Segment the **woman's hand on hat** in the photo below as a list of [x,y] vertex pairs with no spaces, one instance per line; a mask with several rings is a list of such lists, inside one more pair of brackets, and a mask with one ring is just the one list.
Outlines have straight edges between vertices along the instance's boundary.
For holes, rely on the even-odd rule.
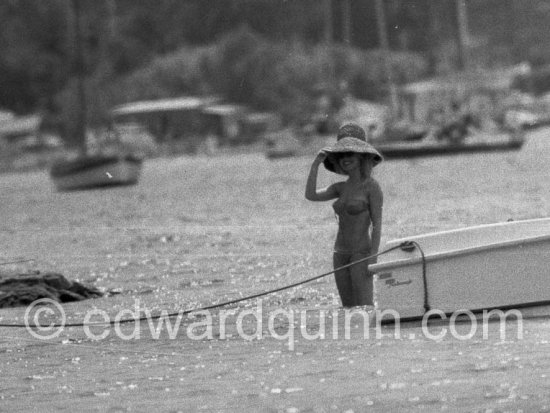
[[327,153],[322,150],[320,151],[319,151],[314,161],[314,163],[319,164],[323,163],[324,161],[327,157]]

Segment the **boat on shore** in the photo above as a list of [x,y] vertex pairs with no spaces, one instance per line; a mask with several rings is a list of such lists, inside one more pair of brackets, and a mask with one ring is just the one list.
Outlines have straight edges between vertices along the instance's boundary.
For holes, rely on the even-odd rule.
[[124,155],[112,154],[114,155],[99,154],[97,155],[87,155],[67,160],[63,160],[53,165],[50,170],[50,176],[58,191],[66,191],[82,189],[89,189],[103,187],[133,185],[138,182],[142,166],[142,159],[130,154]]
[[375,273],[374,282],[376,307],[381,311],[390,310],[398,312],[400,321],[421,319],[431,309],[447,315],[464,310],[479,313],[485,310],[534,309],[550,306],[550,218],[544,218],[475,226],[460,229],[413,236],[388,242],[384,248],[400,247],[380,257],[378,262],[369,267]]

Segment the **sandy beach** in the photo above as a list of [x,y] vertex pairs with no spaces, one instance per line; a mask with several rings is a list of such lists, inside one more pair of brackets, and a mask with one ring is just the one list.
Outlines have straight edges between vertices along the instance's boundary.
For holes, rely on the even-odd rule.
[[[25,329],[0,328],[0,411],[95,411],[101,412],[182,411],[309,412],[418,411],[523,412],[550,411],[550,317],[507,322],[503,332],[495,321],[477,329],[471,338],[461,339],[448,334],[436,340],[427,337],[419,324],[403,324],[398,338],[394,326],[365,328],[361,320],[350,322],[349,337],[344,334],[345,321],[332,276],[296,288],[230,306],[237,316],[248,310],[240,332],[235,317],[222,320],[221,310],[184,317],[174,338],[164,328],[156,338],[149,323],[127,324],[118,329],[94,326],[92,333],[106,337],[95,341],[82,327],[66,328],[54,339],[37,339]],[[155,314],[197,308],[280,287],[331,270],[336,223],[330,203],[310,203],[303,198],[304,186],[311,159],[306,156],[269,161],[260,153],[209,157],[186,157],[148,160],[137,186],[64,193],[56,192],[46,172],[0,175],[0,222],[1,261],[28,259],[34,261],[0,267],[0,272],[54,271],[107,292],[105,297],[62,305],[68,322],[81,322],[92,310],[113,320],[124,311],[127,318],[137,309]],[[550,216],[550,129],[541,129],[529,134],[522,151],[383,162],[374,172],[384,191],[383,241],[422,233],[506,221]],[[25,307],[0,310],[1,323],[23,323]],[[454,335],[466,336],[473,326],[462,322]],[[336,177],[323,170],[320,184],[333,182]],[[447,325],[435,325],[430,331],[440,334]],[[311,338],[324,328],[327,336]],[[259,307],[263,315],[253,317]]]

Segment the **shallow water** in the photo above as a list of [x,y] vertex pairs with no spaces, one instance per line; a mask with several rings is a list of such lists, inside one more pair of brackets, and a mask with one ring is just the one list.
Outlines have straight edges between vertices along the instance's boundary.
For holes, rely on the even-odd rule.
[[[123,326],[119,335],[112,327],[107,338],[93,342],[81,328],[66,329],[55,339],[38,340],[25,330],[1,329],[0,411],[69,410],[98,411],[217,411],[221,410],[268,411],[412,411],[542,411],[550,409],[548,348],[550,341],[550,319],[523,320],[523,338],[518,337],[518,322],[504,323],[506,337],[501,336],[500,323],[487,323],[486,338],[481,325],[472,338],[464,339],[472,323],[459,324],[455,338],[446,325],[433,326],[432,333],[449,332],[439,340],[430,339],[419,325],[403,325],[399,339],[388,326],[377,339],[375,326],[364,329],[361,321],[349,324],[349,339],[345,335],[345,321],[331,277],[262,298],[262,338],[246,340],[230,317],[223,337],[219,310],[211,312],[211,323],[206,315],[182,319],[179,331],[172,339],[164,328],[157,340],[149,324]],[[267,161],[260,154],[207,158],[184,158],[147,161],[139,186],[57,194],[46,173],[8,174],[0,176],[2,194],[0,234],[3,260],[23,258],[36,260],[31,263],[9,266],[1,271],[31,270],[54,271],[118,294],[63,306],[69,322],[81,321],[93,308],[102,309],[111,320],[123,309],[128,317],[137,307],[156,312],[194,308],[275,288],[331,270],[331,249],[336,225],[329,204],[305,202],[303,192],[310,159],[296,158]],[[546,129],[530,134],[525,147],[519,152],[384,162],[374,171],[385,193],[383,238],[387,239],[478,224],[550,216],[550,140]],[[1,311],[1,322],[23,322],[24,308]],[[243,320],[243,335],[249,338],[258,332],[256,319],[250,313]],[[240,314],[257,309],[259,302],[251,301],[230,307]],[[326,338],[310,338],[320,331],[324,314]],[[319,180],[326,184],[337,178],[323,171]],[[283,311],[270,328],[269,321],[275,310]],[[207,326],[212,326],[212,334],[196,339]],[[299,317],[305,313],[305,337]]]

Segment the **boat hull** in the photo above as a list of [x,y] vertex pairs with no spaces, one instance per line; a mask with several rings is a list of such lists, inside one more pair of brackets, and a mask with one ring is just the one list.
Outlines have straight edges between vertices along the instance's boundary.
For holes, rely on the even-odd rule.
[[[480,226],[417,236],[388,242],[387,249],[407,241],[417,242],[417,247],[408,251],[398,249],[387,254],[376,264],[370,267],[375,274],[375,299],[378,310],[395,310],[401,319],[422,318],[430,309],[449,314],[462,310],[475,312],[492,309],[509,309],[550,305],[550,219],[538,219]],[[424,254],[425,260],[421,255],[420,248]]]
[[493,152],[519,150],[523,146],[524,138],[513,138],[515,139],[492,142],[482,142],[457,144],[437,143],[433,142],[429,143],[400,142],[396,143],[381,144],[376,146],[385,158],[407,158],[433,156],[452,155],[462,153]]
[[112,186],[133,185],[138,182],[142,166],[142,160],[134,157],[117,157],[100,157],[92,159],[66,161],[55,166],[51,171],[50,175],[58,191],[64,191]]

